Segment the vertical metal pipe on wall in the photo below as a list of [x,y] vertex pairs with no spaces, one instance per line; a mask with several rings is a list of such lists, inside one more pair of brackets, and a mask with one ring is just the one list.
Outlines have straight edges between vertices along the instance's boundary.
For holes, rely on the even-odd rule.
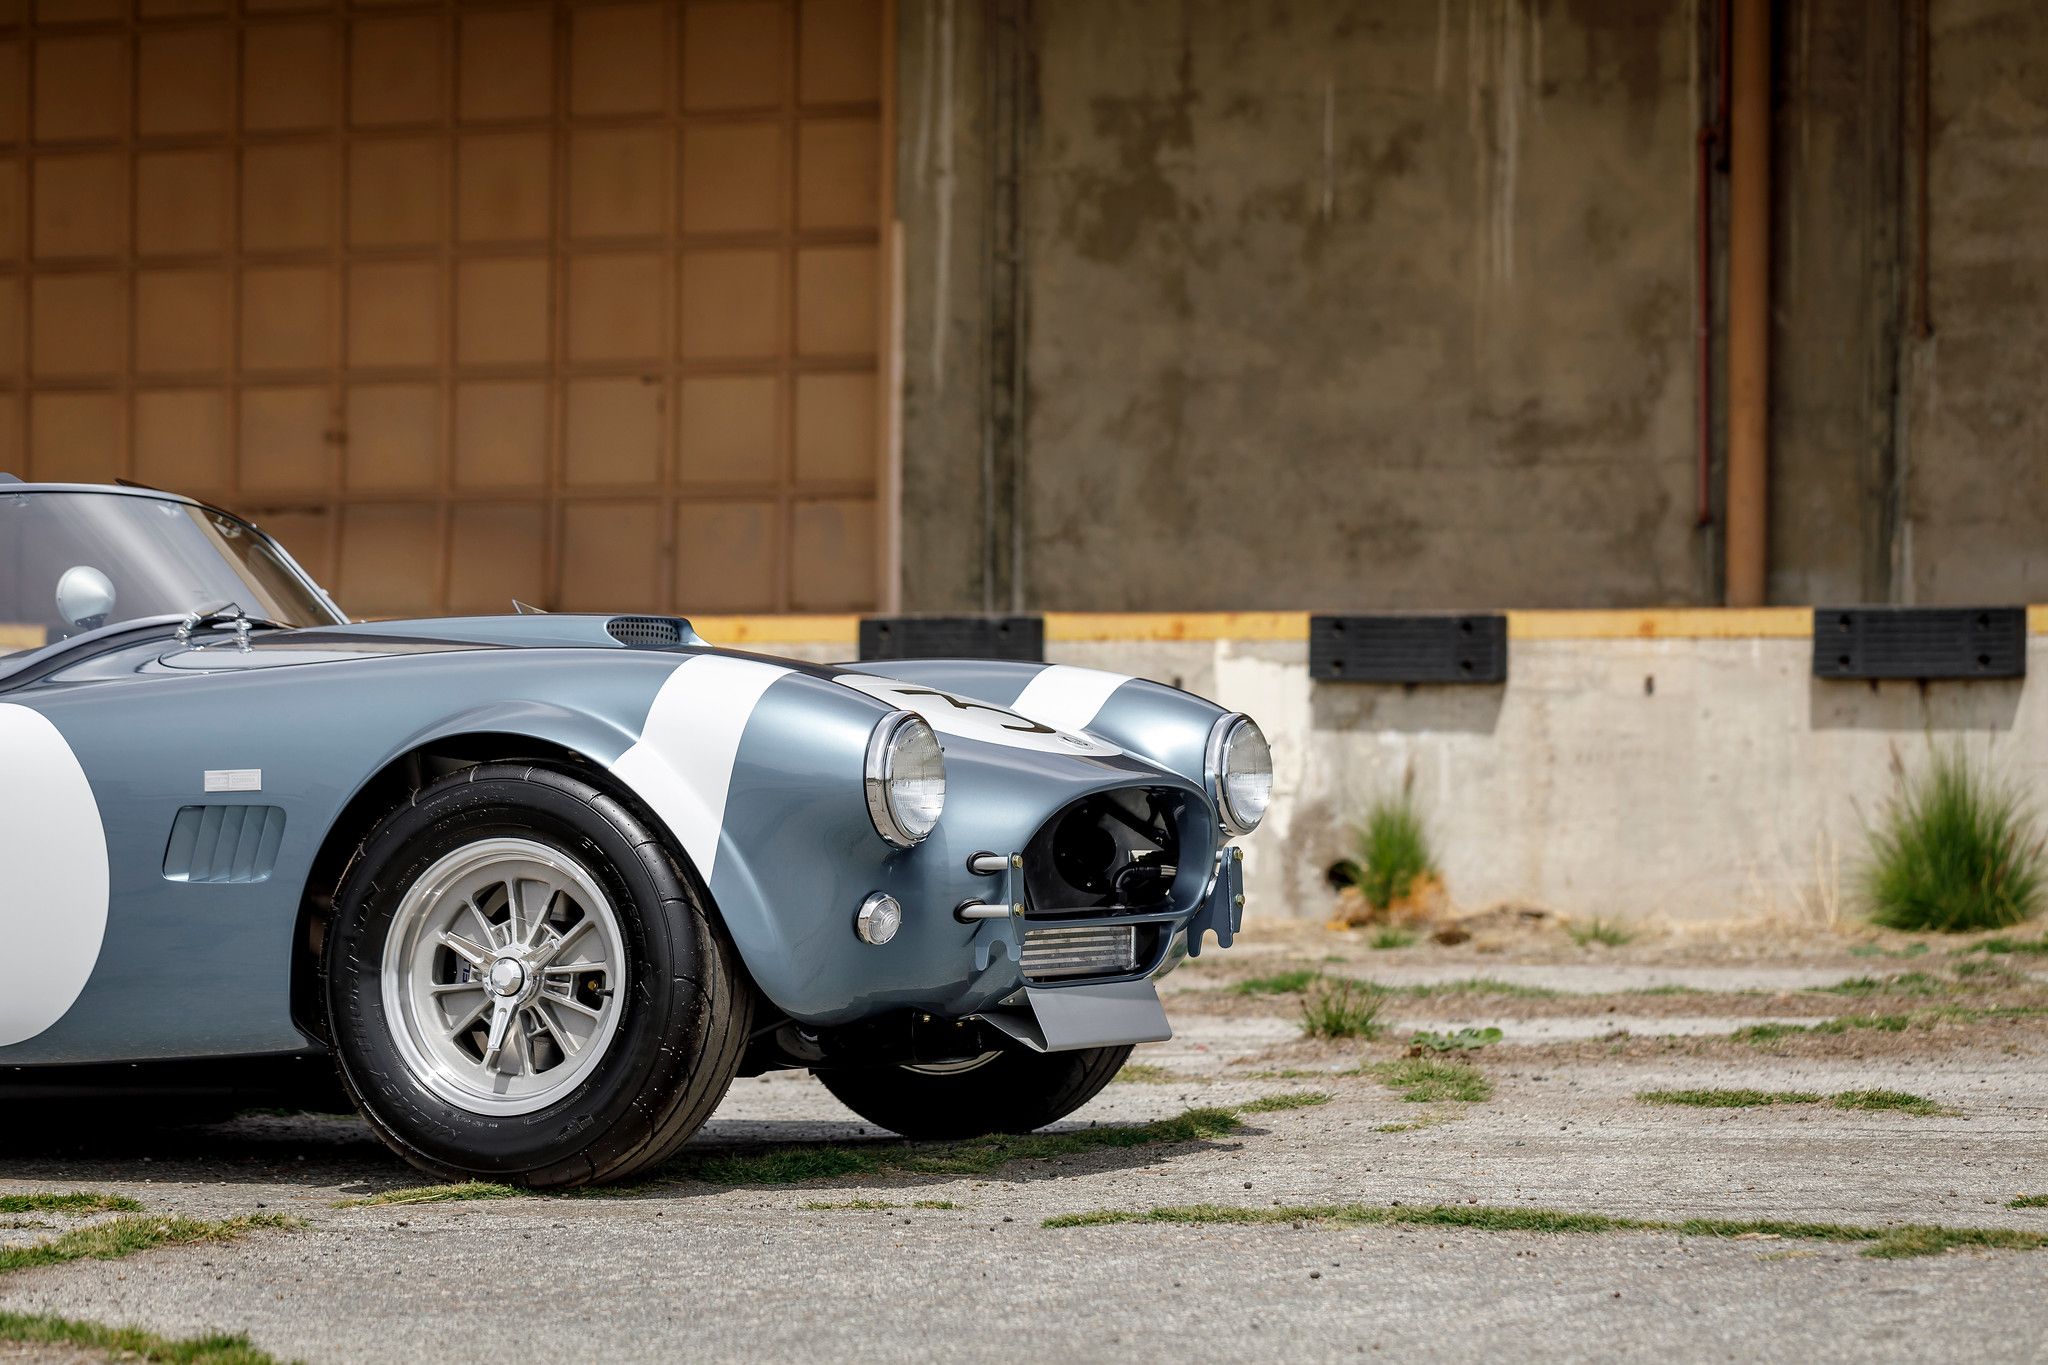
[[1767,580],[1771,190],[1770,159],[1771,0],[1734,0],[1731,27],[1732,104],[1729,113],[1730,157],[1728,267],[1726,602],[1731,607],[1763,605]]

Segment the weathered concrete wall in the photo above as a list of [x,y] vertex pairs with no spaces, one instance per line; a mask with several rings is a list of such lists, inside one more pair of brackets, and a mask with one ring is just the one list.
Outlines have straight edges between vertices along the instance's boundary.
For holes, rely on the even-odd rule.
[[984,489],[981,468],[987,230],[984,6],[981,0],[901,0],[898,6],[897,208],[904,242],[904,268],[899,279],[902,341],[902,590],[904,607],[915,610],[981,610],[983,597]]
[[[1414,687],[1311,683],[1302,641],[1049,641],[1049,660],[1141,676],[1185,688],[1257,717],[1275,747],[1276,806],[1265,827],[1244,842],[1254,914],[1318,918],[1332,909],[1327,867],[1350,852],[1351,831],[1373,801],[1412,783],[1454,905],[1467,909],[1512,902],[1583,916],[1719,919],[1768,913],[1811,917],[1856,913],[1856,883],[1869,825],[1897,789],[1896,769],[1924,763],[1931,744],[1963,743],[1971,755],[2048,801],[2048,614],[2039,610],[2028,642],[2031,682],[1905,683],[1820,682],[1811,676],[1811,638],[1514,638],[1504,687]],[[770,652],[824,660],[851,653],[844,639],[831,645],[759,645]]]
[[1930,310],[1933,337],[1913,343],[1907,375],[1906,496],[1901,558],[1913,601],[1954,603],[2048,598],[2048,406],[2041,395],[2048,370],[2048,70],[2048,7],[2035,0],[1931,0]]
[[1036,6],[1039,106],[1025,207],[1029,271],[1028,596],[1034,606],[1071,609],[1689,602],[1711,596],[1692,530],[1691,288],[1694,7],[1682,3],[1401,0],[1116,0]]
[[1904,191],[1901,128],[1905,30],[1893,5],[1873,5],[1870,0],[1787,0],[1774,7],[1772,316],[1768,598],[1789,604],[1893,601],[1895,403],[1902,280],[1900,254]]

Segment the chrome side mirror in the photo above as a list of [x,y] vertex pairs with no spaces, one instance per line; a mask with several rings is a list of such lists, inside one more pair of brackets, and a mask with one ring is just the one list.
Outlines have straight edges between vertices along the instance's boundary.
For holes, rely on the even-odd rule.
[[56,591],[56,604],[61,619],[82,630],[92,630],[104,625],[116,602],[115,588],[108,577],[101,571],[90,566],[80,565],[68,569],[60,578]]

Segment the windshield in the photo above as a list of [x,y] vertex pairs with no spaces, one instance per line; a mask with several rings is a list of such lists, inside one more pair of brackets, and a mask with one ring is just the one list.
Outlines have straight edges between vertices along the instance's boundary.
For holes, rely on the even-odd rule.
[[233,516],[189,504],[144,496],[82,491],[0,491],[0,656],[41,647],[91,629],[145,617],[189,613],[236,603],[247,615],[294,626],[338,623],[341,619],[266,536]]

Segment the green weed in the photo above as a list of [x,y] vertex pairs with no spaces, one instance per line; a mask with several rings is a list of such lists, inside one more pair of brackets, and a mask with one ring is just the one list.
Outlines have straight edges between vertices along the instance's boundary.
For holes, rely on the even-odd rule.
[[1633,941],[1635,933],[1615,923],[1597,916],[1583,924],[1566,924],[1566,932],[1580,948],[1596,944],[1610,947],[1621,946]]
[[1247,996],[1263,996],[1304,993],[1322,974],[1314,969],[1305,968],[1290,970],[1264,976],[1250,978],[1236,983],[1229,988],[1234,993]]
[[2048,1248],[2048,1234],[2005,1229],[1912,1225],[1890,1228],[1774,1220],[1694,1219],[1678,1221],[1641,1219],[1546,1209],[1454,1205],[1378,1207],[1358,1204],[1259,1208],[1208,1204],[1132,1210],[1105,1209],[1057,1216],[1043,1220],[1048,1229],[1143,1223],[1195,1225],[1287,1225],[1398,1226],[1573,1235],[1639,1231],[1667,1232],[1685,1236],[1728,1238],[1757,1235],[1838,1243],[1870,1242],[1863,1255],[1888,1259],[1935,1255],[1960,1246],[2029,1251]]
[[140,1212],[143,1206],[132,1198],[107,1194],[106,1193],[41,1193],[0,1195],[0,1214],[46,1213],[80,1215],[108,1212]]
[[1327,1039],[1376,1038],[1382,1029],[1378,1018],[1384,1004],[1386,992],[1373,984],[1340,978],[1322,980],[1301,1002],[1302,1029],[1307,1036]]
[[1414,1058],[1378,1063],[1368,1068],[1369,1073],[1389,1088],[1400,1091],[1405,1101],[1420,1103],[1444,1101],[1482,1102],[1491,1098],[1494,1085],[1485,1074],[1467,1063],[1429,1058]]
[[111,1358],[177,1365],[277,1365],[274,1357],[254,1347],[243,1334],[217,1334],[185,1339],[171,1339],[136,1328],[114,1327],[61,1317],[0,1311],[0,1341],[70,1348],[82,1352],[102,1353]]
[[1354,835],[1356,859],[1340,865],[1344,876],[1356,887],[1373,911],[1382,912],[1411,894],[1417,882],[1437,875],[1425,829],[1405,785],[1400,796],[1375,800]]
[[1477,1050],[1500,1041],[1504,1035],[1498,1027],[1473,1028],[1465,1027],[1451,1033],[1432,1031],[1419,1031],[1411,1036],[1410,1046],[1440,1053]]
[[1417,941],[1417,935],[1411,931],[1388,927],[1377,930],[1369,940],[1369,947],[1374,950],[1393,950],[1409,947]]
[[119,1217],[73,1229],[31,1245],[0,1247],[0,1274],[87,1259],[112,1260],[160,1246],[232,1241],[252,1229],[297,1227],[298,1220],[272,1214],[244,1216],[218,1221],[200,1221],[187,1218],[124,1214]]
[[1304,1091],[1270,1096],[1250,1101],[1236,1106],[1238,1113],[1259,1113],[1278,1112],[1322,1105],[1333,1099],[1329,1093]]
[[1871,836],[1871,854],[1861,887],[1874,922],[1897,930],[1949,932],[2009,927],[2027,920],[2040,908],[2044,891],[2044,841],[2019,790],[1972,766],[1960,744],[1935,750],[1924,772],[1905,779]]

